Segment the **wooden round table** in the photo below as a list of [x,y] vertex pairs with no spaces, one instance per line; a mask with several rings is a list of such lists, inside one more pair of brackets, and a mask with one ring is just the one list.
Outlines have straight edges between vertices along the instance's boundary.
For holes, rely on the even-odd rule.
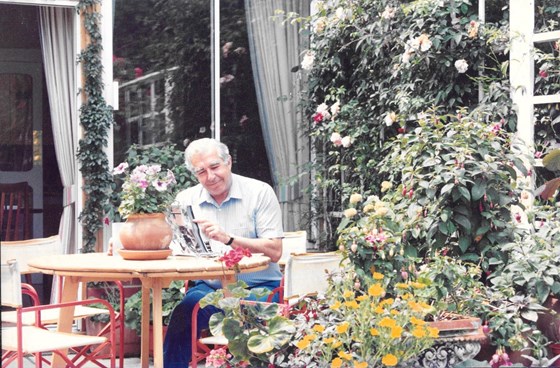
[[[136,278],[140,279],[142,288],[141,368],[148,368],[149,362],[150,290],[153,296],[152,307],[154,338],[154,367],[163,368],[162,313],[162,289],[169,286],[170,282],[176,280],[221,279],[223,286],[236,281],[236,270],[228,269],[217,258],[185,256],[171,256],[163,260],[126,260],[118,255],[111,256],[103,253],[88,253],[45,256],[32,259],[28,262],[31,269],[38,272],[64,277],[62,296],[62,302],[75,300],[78,296],[78,286],[80,282],[101,281],[130,280]],[[239,264],[239,269],[241,273],[258,271],[267,268],[270,261],[268,257],[261,255],[254,255],[250,257],[244,257]],[[64,331],[71,331],[73,311],[67,308],[60,313],[59,330]],[[63,367],[65,363],[61,360],[53,360],[53,367]]]

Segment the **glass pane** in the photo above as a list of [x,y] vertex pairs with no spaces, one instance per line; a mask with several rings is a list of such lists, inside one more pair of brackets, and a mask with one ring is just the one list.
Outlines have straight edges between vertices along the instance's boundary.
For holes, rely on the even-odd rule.
[[8,73],[0,73],[0,130],[3,132],[0,135],[0,146],[2,146],[2,150],[0,150],[0,170],[5,171],[28,171],[32,169],[33,165],[33,105],[32,103],[33,81],[31,76],[26,74]]

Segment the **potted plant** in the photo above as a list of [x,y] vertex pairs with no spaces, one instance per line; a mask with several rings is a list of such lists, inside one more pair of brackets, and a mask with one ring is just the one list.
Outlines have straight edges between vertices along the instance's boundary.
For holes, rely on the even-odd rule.
[[[127,161],[120,164],[113,171],[115,180],[113,200],[107,211],[113,219],[126,219],[126,223],[120,227],[119,236],[125,251],[120,255],[129,256],[130,251],[145,250],[164,251],[159,253],[163,259],[169,254],[168,246],[173,236],[173,232],[166,220],[171,206],[177,193],[193,182],[192,177],[184,164],[182,151],[176,149],[173,145],[162,147],[152,147],[142,150],[136,146],[130,148],[127,155]],[[145,226],[141,225],[148,221],[153,221],[151,225]],[[132,254],[135,258],[138,254]]]

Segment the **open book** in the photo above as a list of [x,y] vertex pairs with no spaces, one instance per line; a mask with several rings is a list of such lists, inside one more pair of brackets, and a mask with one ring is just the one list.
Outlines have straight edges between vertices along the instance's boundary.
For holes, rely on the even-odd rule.
[[200,229],[197,223],[194,222],[194,216],[192,206],[189,205],[185,207],[181,207],[181,213],[175,213],[174,216],[181,216],[180,220],[176,217],[173,225],[174,233],[174,239],[171,246],[174,255],[201,256],[211,256],[215,255],[211,250],[208,242],[206,242],[202,236]]

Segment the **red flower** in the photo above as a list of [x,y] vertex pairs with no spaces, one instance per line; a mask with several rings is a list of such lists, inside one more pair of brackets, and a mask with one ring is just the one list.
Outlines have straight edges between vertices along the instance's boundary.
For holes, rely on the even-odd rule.
[[546,70],[539,70],[539,76],[542,78],[547,78],[548,76],[548,74]]
[[239,263],[245,256],[250,257],[252,256],[251,252],[247,249],[246,248],[238,247],[227,252],[221,257],[218,259],[223,262],[224,262],[226,267],[231,268],[239,264]]
[[324,118],[323,114],[321,112],[317,112],[317,113],[313,115],[313,119],[315,124],[321,123]]

